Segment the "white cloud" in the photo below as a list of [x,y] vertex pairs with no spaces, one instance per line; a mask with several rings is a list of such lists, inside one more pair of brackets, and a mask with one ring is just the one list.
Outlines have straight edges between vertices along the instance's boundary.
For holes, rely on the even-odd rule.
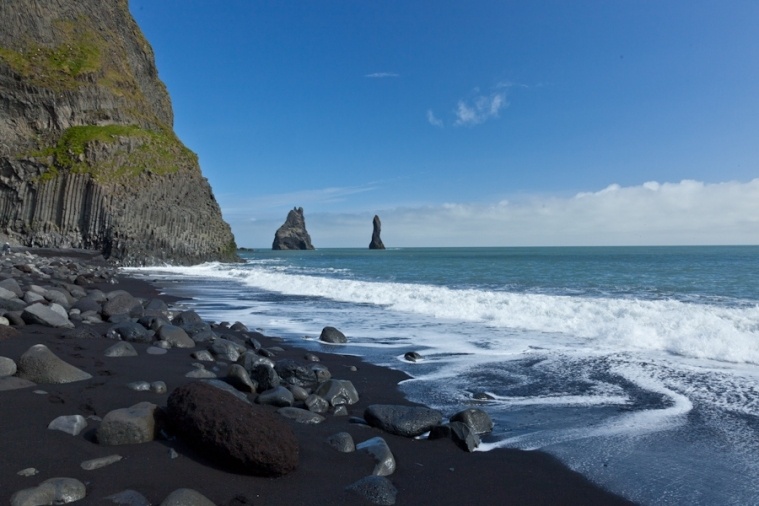
[[508,106],[505,91],[495,91],[486,95],[478,93],[473,97],[467,100],[459,100],[455,113],[456,118],[454,124],[458,126],[474,126],[482,123],[490,119],[498,118],[500,110]]
[[436,117],[433,111],[428,109],[427,114],[427,119],[430,124],[437,127],[442,127],[444,126],[443,121]]
[[[371,218],[375,212],[380,215],[383,225],[383,240],[388,247],[433,246],[559,246],[582,245],[672,245],[759,244],[759,178],[748,182],[706,183],[688,180],[675,183],[647,182],[641,185],[625,187],[614,184],[598,191],[581,193],[568,197],[543,196],[537,195],[488,204],[450,203],[420,208],[379,209],[371,213],[313,213],[307,217],[308,227],[315,245],[319,247],[366,247],[371,235]],[[268,227],[263,233],[267,241],[281,223],[283,216],[278,223],[256,223],[251,225]]]
[[377,72],[373,73],[367,74],[363,77],[372,78],[394,78],[399,77],[399,74],[392,72]]

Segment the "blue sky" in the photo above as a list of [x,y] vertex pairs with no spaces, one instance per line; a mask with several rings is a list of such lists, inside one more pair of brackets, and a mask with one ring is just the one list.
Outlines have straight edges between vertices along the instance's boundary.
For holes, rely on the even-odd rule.
[[290,208],[302,205],[315,247],[367,247],[370,237],[372,216],[379,213],[387,246],[491,246],[641,244],[759,244],[759,1],[469,1],[355,0],[300,2],[233,0],[130,0],[131,11],[154,49],[161,78],[171,93],[178,136],[200,156],[201,166],[241,246],[268,247]]

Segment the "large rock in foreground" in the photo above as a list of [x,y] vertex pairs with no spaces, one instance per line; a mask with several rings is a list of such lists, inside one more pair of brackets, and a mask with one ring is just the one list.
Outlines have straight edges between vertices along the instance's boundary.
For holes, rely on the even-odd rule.
[[298,464],[299,448],[295,435],[285,420],[274,415],[261,407],[250,405],[228,393],[201,382],[193,382],[177,388],[168,398],[167,407],[169,421],[188,444],[192,445],[205,456],[215,459],[220,463],[250,474],[265,476],[280,476],[295,470]]
[[3,27],[0,34],[0,230],[26,246],[92,249],[129,264],[156,263],[197,263],[208,260],[235,260],[236,246],[229,226],[225,223],[207,180],[202,176],[196,156],[173,133],[173,114],[167,89],[158,77],[153,52],[130,13],[127,1],[76,0],[71,2],[36,0],[4,0],[0,5]]
[[310,236],[306,229],[303,208],[295,208],[289,212],[285,222],[276,232],[272,248],[274,250],[314,250]]

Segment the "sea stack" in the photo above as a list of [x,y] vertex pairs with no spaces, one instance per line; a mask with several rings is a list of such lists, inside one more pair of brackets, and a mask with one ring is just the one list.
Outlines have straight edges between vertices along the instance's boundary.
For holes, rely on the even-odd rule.
[[379,216],[375,215],[373,219],[373,231],[369,249],[375,249],[384,250],[385,248],[380,236],[381,232],[381,222]]
[[275,250],[314,250],[310,237],[306,229],[304,215],[302,206],[290,211],[284,224],[276,231],[272,249]]
[[172,105],[166,87],[158,77],[153,51],[130,13],[127,1],[79,0],[75,1],[5,0],[0,5],[0,121],[0,228],[12,241],[26,246],[94,249],[123,264],[197,263],[210,260],[230,261],[237,258],[234,238],[208,183],[201,173],[197,157],[174,134]]

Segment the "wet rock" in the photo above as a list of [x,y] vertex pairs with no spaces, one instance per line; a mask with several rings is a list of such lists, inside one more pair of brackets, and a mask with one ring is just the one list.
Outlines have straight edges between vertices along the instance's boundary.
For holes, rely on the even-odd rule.
[[258,390],[263,391],[270,390],[279,386],[281,381],[274,368],[263,363],[259,363],[250,370],[250,378],[258,384]]
[[22,490],[15,493],[11,498],[11,506],[38,506],[70,503],[85,498],[86,494],[86,488],[84,484],[78,480],[71,478],[58,477],[46,480],[36,487]]
[[39,384],[59,384],[80,381],[92,378],[90,374],[85,372],[78,368],[65,362],[58,357],[44,345],[39,344],[33,346],[22,355],[19,360],[17,365],[18,367],[17,376]]
[[405,361],[406,360],[412,362],[416,362],[422,360],[423,357],[417,352],[408,352],[404,354]]
[[359,395],[351,381],[345,380],[332,379],[321,384],[318,388],[315,393],[326,400],[331,406],[346,405],[352,405],[359,401]]
[[177,489],[173,492],[161,502],[160,506],[216,506],[207,498],[198,492],[191,489],[185,489]]
[[393,455],[389,447],[384,439],[380,437],[375,437],[356,445],[356,450],[368,453],[374,457],[375,462],[375,466],[372,472],[373,475],[384,476],[392,475],[396,468],[396,463]]
[[275,363],[275,371],[280,378],[282,384],[298,386],[302,387],[308,390],[313,389],[318,383],[317,377],[313,370],[302,365],[293,360],[287,359],[279,360]]
[[130,321],[125,321],[114,325],[106,332],[106,337],[113,339],[119,339],[130,342],[151,343],[154,337],[154,332],[150,331],[139,323]]
[[282,386],[278,386],[271,389],[261,392],[256,399],[256,403],[281,407],[288,407],[294,405],[294,398],[291,392],[286,388]]
[[226,381],[237,389],[246,392],[256,392],[258,385],[252,381],[247,371],[239,364],[231,364],[227,371]]
[[157,405],[147,402],[142,402],[128,408],[117,409],[107,413],[97,431],[97,439],[100,444],[109,446],[129,444],[136,444],[153,441],[156,433],[155,413]]
[[162,394],[167,392],[167,386],[165,382],[163,381],[155,381],[150,383],[150,391],[157,394]]
[[371,405],[364,411],[364,418],[369,425],[379,428],[389,433],[406,437],[415,437],[427,432],[442,421],[442,414],[438,411],[427,407],[394,405]]
[[317,381],[319,384],[327,381],[331,379],[332,377],[331,373],[327,367],[322,364],[315,363],[310,366],[311,371],[315,374]]
[[340,344],[347,343],[347,338],[342,332],[335,328],[330,326],[328,326],[323,328],[319,339],[323,342],[329,343]]
[[328,402],[323,398],[315,394],[311,394],[304,401],[306,406],[309,411],[316,413],[322,414],[327,412],[330,406]]
[[267,476],[277,476],[289,473],[297,467],[299,451],[297,440],[289,425],[263,408],[246,404],[235,397],[203,383],[193,382],[175,389],[169,397],[167,411],[170,421],[184,440],[208,457],[251,474]]
[[173,348],[191,348],[195,347],[195,341],[192,340],[182,328],[171,324],[167,324],[160,327],[157,332],[157,335],[160,340],[170,344]]
[[339,452],[346,453],[354,452],[356,448],[354,441],[350,433],[346,432],[340,432],[328,437],[327,440],[328,444]]
[[126,385],[129,389],[136,391],[149,391],[150,389],[150,383],[146,381],[133,381],[135,382],[131,382]]
[[370,475],[346,487],[346,490],[350,491],[376,505],[385,506],[393,506],[396,502],[397,490],[393,485],[391,481],[384,476]]
[[307,390],[301,387],[292,385],[285,386],[292,393],[294,398],[296,402],[303,402],[307,399],[310,394]]
[[196,360],[201,361],[214,362],[215,360],[209,351],[205,350],[199,350],[192,353],[190,356]]
[[23,297],[24,293],[17,281],[13,278],[8,278],[0,281],[0,287],[13,293],[15,297],[19,298]]
[[209,351],[218,358],[223,360],[227,360],[231,362],[235,362],[239,359],[240,355],[246,351],[245,346],[223,338],[219,338],[213,342],[209,348]]
[[455,421],[448,424],[440,425],[433,427],[430,432],[428,439],[432,440],[437,439],[450,439],[460,448],[471,453],[480,445],[480,437],[472,431],[469,426],[461,422]]
[[494,427],[494,423],[488,414],[483,410],[475,408],[469,408],[455,414],[450,418],[451,422],[462,422],[470,428],[474,434],[480,435],[490,433]]
[[47,306],[40,303],[34,303],[24,309],[22,313],[22,317],[27,324],[39,324],[45,326],[57,328],[73,328],[74,324],[70,321],[66,315],[65,310],[63,310],[63,315],[59,312],[54,310],[52,306]]
[[69,416],[60,416],[56,418],[48,425],[48,429],[57,430],[76,436],[87,427],[87,421],[82,415],[71,415]]

